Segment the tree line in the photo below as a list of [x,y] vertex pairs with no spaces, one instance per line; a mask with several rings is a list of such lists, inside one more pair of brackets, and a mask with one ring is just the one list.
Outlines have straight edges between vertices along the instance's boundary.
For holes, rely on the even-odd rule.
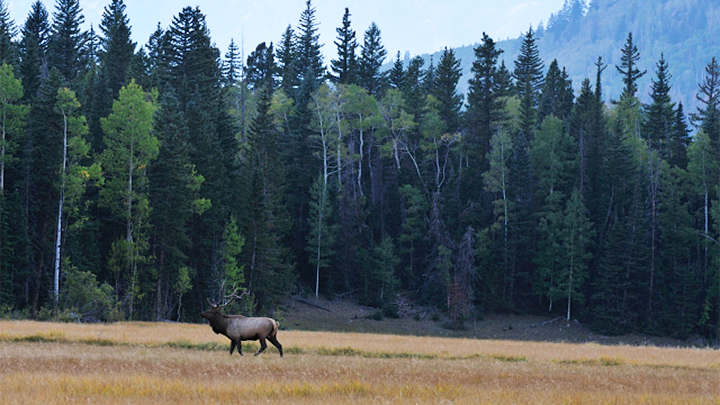
[[[308,0],[296,27],[288,26],[278,43],[261,43],[246,57],[233,41],[224,55],[213,45],[202,11],[185,6],[166,29],[159,26],[142,47],[133,42],[123,0],[113,0],[105,7],[99,33],[79,29],[84,20],[78,0],[57,0],[52,19],[41,2],[36,0],[23,26],[18,30],[0,0],[0,133],[0,315],[89,320],[149,319],[194,320],[205,299],[244,289],[243,310],[254,313],[272,313],[291,293],[330,297],[347,294],[394,317],[398,293],[446,312],[450,328],[492,312],[547,313],[578,319],[607,334],[639,332],[680,337],[719,334],[720,286],[720,176],[719,67],[715,58],[707,64],[697,91],[698,110],[689,114],[670,98],[672,72],[663,57],[656,63],[650,104],[640,104],[637,95],[639,52],[630,33],[622,48],[622,64],[610,68],[598,57],[595,78],[583,80],[578,93],[556,59],[546,69],[532,28],[523,35],[520,54],[512,67],[498,60],[503,52],[487,34],[476,47],[467,96],[457,93],[461,65],[451,48],[426,66],[421,57],[383,69],[387,56],[379,27],[372,23],[359,41],[346,8],[334,42],[337,52],[325,69],[313,4]],[[602,98],[602,75],[621,75],[625,87],[620,98],[607,105]]]

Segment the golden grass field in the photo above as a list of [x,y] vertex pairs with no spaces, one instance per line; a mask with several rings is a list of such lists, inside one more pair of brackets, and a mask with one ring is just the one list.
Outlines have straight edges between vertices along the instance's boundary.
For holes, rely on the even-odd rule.
[[144,404],[258,404],[262,403],[327,404],[361,403],[380,404],[720,404],[720,351],[708,349],[670,348],[527,342],[300,331],[280,331],[278,335],[286,354],[282,359],[271,345],[260,357],[251,356],[259,345],[244,345],[245,356],[228,355],[229,341],[223,336],[215,335],[207,325],[158,323],[78,324],[43,323],[28,321],[0,321],[0,404],[108,404],[121,403]]

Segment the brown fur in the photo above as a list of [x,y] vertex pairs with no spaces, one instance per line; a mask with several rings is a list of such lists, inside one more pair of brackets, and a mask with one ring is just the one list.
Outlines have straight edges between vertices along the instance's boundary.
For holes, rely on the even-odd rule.
[[247,317],[240,315],[227,315],[223,314],[220,307],[214,306],[200,314],[204,318],[208,320],[213,330],[216,334],[222,334],[229,338],[231,342],[230,351],[231,356],[236,346],[239,354],[242,355],[242,349],[241,342],[247,340],[259,340],[261,346],[256,356],[263,352],[267,348],[266,339],[270,341],[278,350],[282,358],[283,354],[282,345],[278,342],[276,337],[279,325],[277,321],[271,318],[263,317]]

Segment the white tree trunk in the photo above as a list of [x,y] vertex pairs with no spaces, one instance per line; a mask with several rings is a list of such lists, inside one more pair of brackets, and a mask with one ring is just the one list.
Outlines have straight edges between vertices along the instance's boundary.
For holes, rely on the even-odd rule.
[[59,295],[59,285],[61,261],[62,228],[62,218],[64,202],[64,197],[65,179],[67,167],[67,151],[68,139],[67,141],[68,124],[67,115],[63,112],[64,129],[63,138],[63,155],[61,175],[61,184],[58,213],[57,218],[57,227],[56,234],[55,253],[53,293],[54,306],[57,311]]

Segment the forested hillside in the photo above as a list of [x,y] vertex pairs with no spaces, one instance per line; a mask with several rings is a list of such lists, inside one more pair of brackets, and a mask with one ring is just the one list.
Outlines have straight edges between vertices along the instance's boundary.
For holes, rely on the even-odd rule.
[[[620,65],[621,47],[629,32],[633,33],[635,42],[642,51],[642,56],[638,63],[639,70],[652,73],[658,60],[663,54],[673,78],[670,94],[673,99],[692,109],[697,107],[695,93],[705,65],[720,52],[720,3],[712,0],[623,0],[566,0],[564,6],[547,21],[538,21],[533,25],[541,58],[547,61],[557,60],[565,68],[577,91],[583,78],[592,76],[595,68],[594,63],[599,55],[608,66]],[[466,94],[474,48],[476,46],[464,46],[453,49],[462,61],[463,77],[458,88],[461,93]],[[498,48],[505,50],[500,59],[510,66],[518,55],[522,42],[522,37],[498,41]],[[619,75],[611,74],[605,80],[604,100],[608,102],[619,98],[624,84]],[[639,89],[638,98],[644,103],[650,103],[651,77],[649,73],[638,80]],[[441,55],[441,51],[432,55],[435,60]],[[428,63],[431,55],[422,55]]]
[[[578,83],[568,75],[562,55],[542,57],[539,44],[553,32],[549,26],[541,38],[532,29],[523,34],[517,57],[504,64],[499,44],[486,35],[473,50],[467,97],[460,95],[461,61],[450,47],[428,64],[420,56],[382,71],[387,57],[379,26],[353,27],[350,10],[338,10],[337,37],[321,51],[314,5],[308,0],[299,21],[243,58],[234,42],[224,51],[215,48],[201,9],[185,6],[166,28],[159,26],[145,44],[134,44],[123,0],[110,0],[97,32],[81,31],[82,11],[78,0],[57,0],[52,16],[38,0],[23,23],[16,26],[0,0],[0,134],[0,315],[87,320],[164,319],[195,321],[205,301],[244,289],[243,310],[271,314],[289,294],[348,296],[394,316],[398,294],[446,312],[453,328],[492,312],[553,314],[582,321],[603,334],[634,332],[680,337],[720,335],[720,103],[720,65],[708,55],[693,56],[697,108],[684,108],[674,92],[676,79],[667,60],[659,59],[644,73],[645,49],[633,34],[623,33],[616,60],[591,58],[593,69]],[[605,83],[623,83],[614,103],[604,103]],[[644,79],[651,83],[649,103],[639,103]]]

